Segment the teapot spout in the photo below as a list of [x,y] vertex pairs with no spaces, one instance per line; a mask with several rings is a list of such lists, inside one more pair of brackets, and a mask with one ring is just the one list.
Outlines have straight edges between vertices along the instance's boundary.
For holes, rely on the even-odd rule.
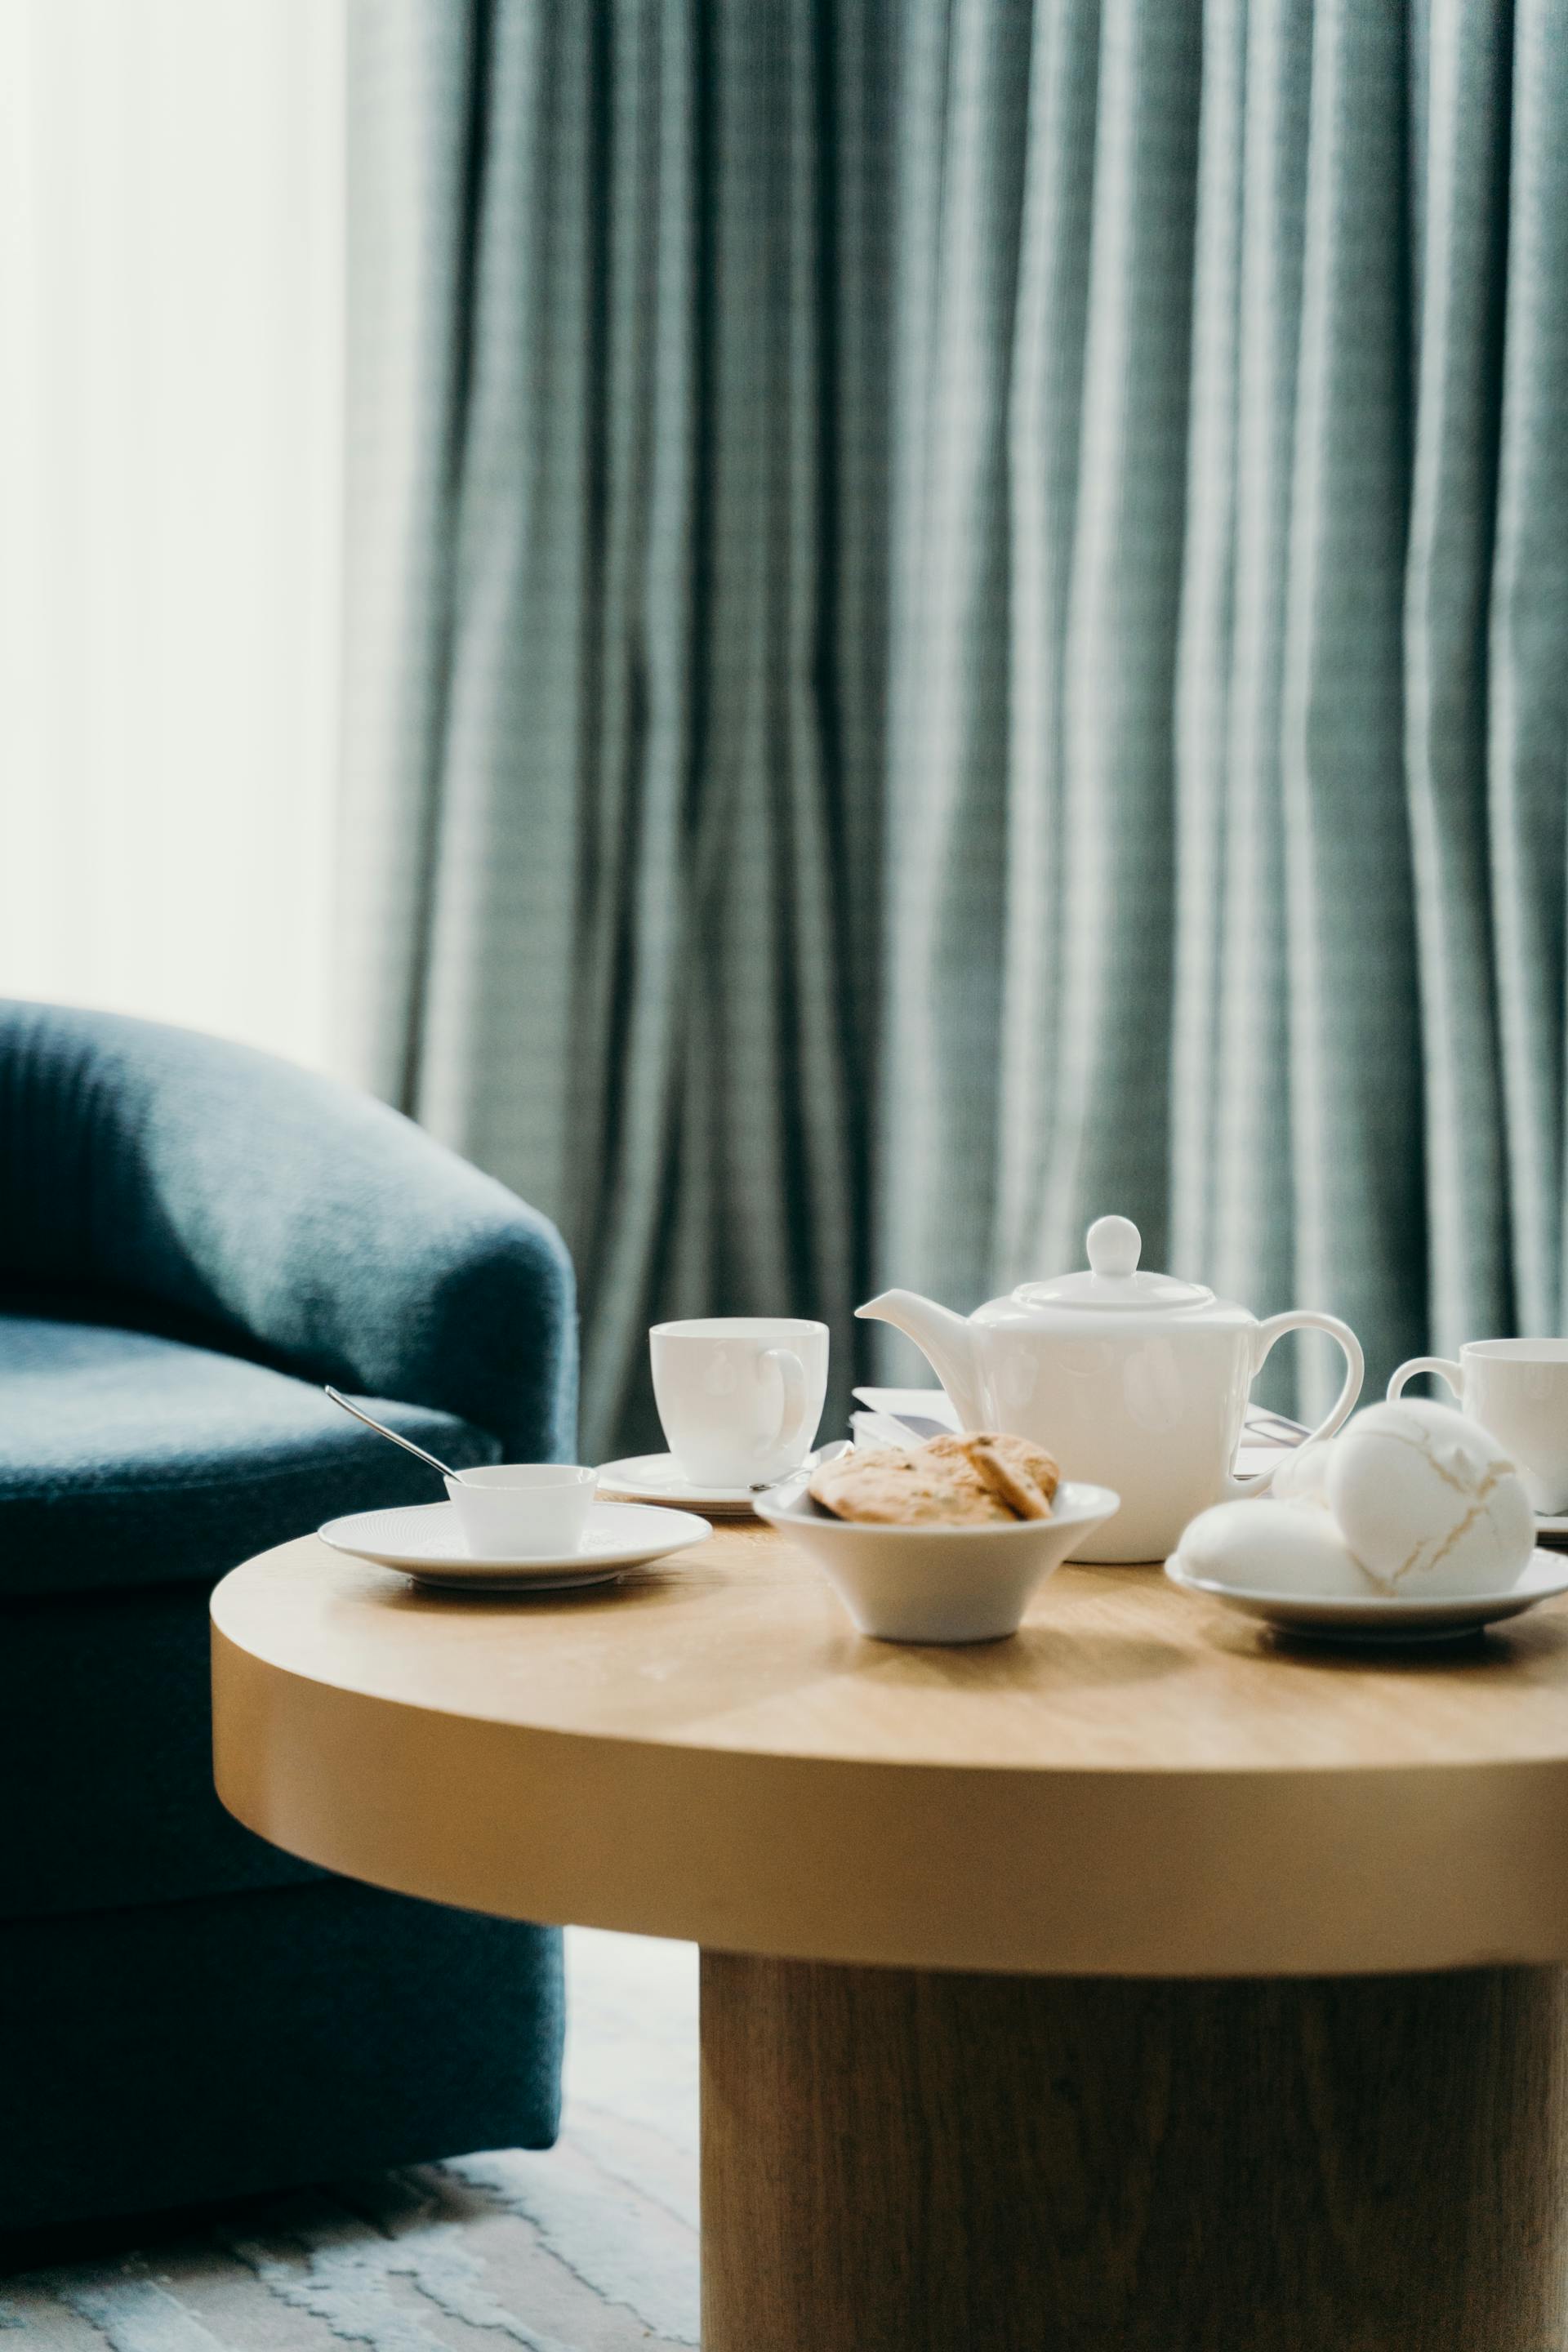
[[931,1364],[954,1408],[962,1429],[979,1429],[986,1426],[988,1417],[979,1375],[974,1333],[968,1319],[914,1292],[895,1288],[856,1308],[858,1318],[881,1320],[904,1333],[921,1350]]

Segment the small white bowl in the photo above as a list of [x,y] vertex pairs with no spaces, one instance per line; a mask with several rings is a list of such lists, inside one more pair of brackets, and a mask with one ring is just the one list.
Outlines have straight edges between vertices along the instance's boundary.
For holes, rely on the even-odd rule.
[[779,1487],[755,1498],[755,1512],[801,1548],[825,1571],[861,1633],[887,1641],[952,1644],[995,1640],[1016,1633],[1032,1594],[1065,1559],[1119,1508],[1119,1495],[1100,1486],[1067,1481],[1058,1489],[1050,1518],[964,1527],[885,1527],[839,1519],[821,1509],[800,1486]]
[[579,1549],[598,1484],[598,1470],[576,1465],[502,1464],[470,1468],[445,1482],[470,1555],[485,1559],[556,1558]]

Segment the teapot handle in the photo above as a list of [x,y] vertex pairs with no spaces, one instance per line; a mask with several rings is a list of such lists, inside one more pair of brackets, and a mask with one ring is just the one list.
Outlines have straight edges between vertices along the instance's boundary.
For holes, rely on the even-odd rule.
[[[1346,1420],[1357,1402],[1363,1382],[1364,1361],[1362,1349],[1352,1328],[1337,1318],[1313,1311],[1292,1310],[1261,1321],[1253,1336],[1253,1359],[1249,1389],[1277,1341],[1289,1330],[1309,1328],[1325,1331],[1337,1342],[1347,1361],[1345,1381],[1327,1417],[1300,1443],[1304,1445],[1333,1436]],[[1262,1472],[1242,1478],[1231,1477],[1226,1499],[1243,1499],[1265,1493],[1280,1466],[1277,1462]]]

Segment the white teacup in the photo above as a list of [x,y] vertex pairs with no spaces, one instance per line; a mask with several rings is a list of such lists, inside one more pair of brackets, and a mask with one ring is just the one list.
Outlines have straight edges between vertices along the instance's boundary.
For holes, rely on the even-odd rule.
[[1395,1370],[1386,1394],[1396,1400],[1408,1381],[1424,1371],[1446,1381],[1465,1412],[1486,1429],[1515,1463],[1537,1514],[1554,1515],[1568,1511],[1568,1339],[1501,1339],[1470,1342],[1462,1347],[1458,1362],[1427,1356],[1411,1360]]
[[802,1463],[813,1444],[823,1409],[828,1362],[828,1329],[823,1323],[782,1318],[724,1318],[664,1322],[650,1328],[650,1350],[656,1402],[666,1436],[681,1473],[696,1486],[734,1488],[774,1482]]
[[476,1466],[445,1481],[470,1555],[477,1559],[544,1559],[568,1556],[579,1549],[597,1487],[596,1469],[572,1465],[500,1465]]

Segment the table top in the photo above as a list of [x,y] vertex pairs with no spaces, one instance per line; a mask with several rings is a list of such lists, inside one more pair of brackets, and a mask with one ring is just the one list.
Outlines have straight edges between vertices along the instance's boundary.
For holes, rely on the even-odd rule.
[[896,1964],[1069,1974],[1310,1974],[1568,1959],[1568,1597],[1494,1631],[1481,1644],[1393,1657],[1279,1646],[1265,1631],[1140,1569],[1066,1567],[1044,1586],[1015,1640],[964,1649],[894,1646],[858,1637],[818,1572],[782,1536],[747,1526],[613,1585],[529,1600],[434,1593],[303,1538],[238,1568],[214,1593],[215,1745],[219,1794],[243,1822],[292,1852],[378,1884],[499,1913],[688,1937],[724,1948]]

